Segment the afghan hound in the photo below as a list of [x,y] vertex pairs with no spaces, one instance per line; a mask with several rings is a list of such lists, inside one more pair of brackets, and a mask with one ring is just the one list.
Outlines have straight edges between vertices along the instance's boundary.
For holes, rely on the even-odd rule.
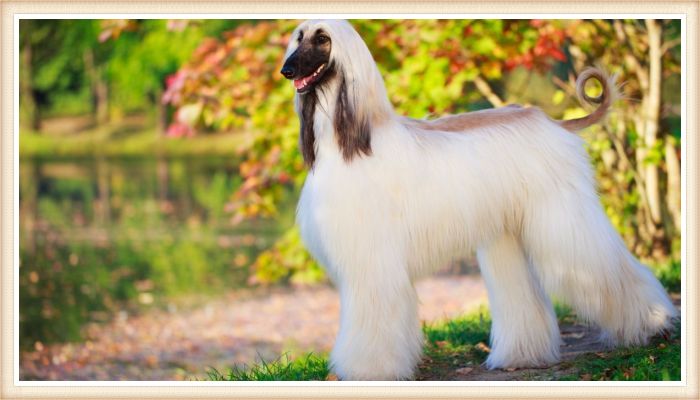
[[[592,114],[574,120],[554,121],[537,108],[514,106],[423,120],[396,115],[388,99],[383,79],[364,41],[347,21],[313,20],[302,23],[292,34],[281,73],[296,87],[295,105],[301,124],[299,145],[309,171],[298,203],[297,220],[305,246],[326,270],[339,291],[341,301],[340,328],[331,356],[331,369],[342,380],[391,380],[412,378],[422,353],[423,339],[417,311],[418,300],[413,280],[475,250],[487,290],[492,319],[491,351],[485,363],[488,368],[544,366],[559,362],[561,338],[549,294],[569,303],[581,317],[600,326],[604,340],[611,344],[632,345],[646,343],[651,336],[670,327],[677,312],[659,281],[628,250],[608,220],[597,196],[593,172],[582,139],[573,133],[603,119],[615,96],[615,81],[596,68],[585,71],[577,80],[577,94],[586,102],[600,104]],[[599,98],[588,97],[582,89],[589,78],[600,81],[604,90]]]

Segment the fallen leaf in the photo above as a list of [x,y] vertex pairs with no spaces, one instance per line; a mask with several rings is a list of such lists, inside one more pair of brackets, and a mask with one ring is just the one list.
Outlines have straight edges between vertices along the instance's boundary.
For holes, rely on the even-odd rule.
[[466,375],[473,371],[473,368],[469,367],[464,367],[456,370],[454,371],[458,374]]
[[662,343],[661,342],[658,346],[659,349],[663,349],[666,348],[666,344]]
[[158,365],[158,358],[154,355],[150,355],[145,358],[145,362],[147,366],[152,368]]
[[333,374],[328,374],[327,378],[326,376],[326,381],[339,381],[339,379],[337,375]]
[[592,377],[593,376],[589,373],[585,373],[587,374],[583,374],[580,376],[581,380],[586,381],[590,381]]
[[438,348],[442,348],[446,346],[449,343],[446,341],[436,341],[435,344]]
[[505,370],[509,372],[512,372],[517,370],[517,368],[506,368]]
[[474,347],[477,349],[484,352],[489,353],[490,353],[491,350],[489,346],[482,342],[480,342]]

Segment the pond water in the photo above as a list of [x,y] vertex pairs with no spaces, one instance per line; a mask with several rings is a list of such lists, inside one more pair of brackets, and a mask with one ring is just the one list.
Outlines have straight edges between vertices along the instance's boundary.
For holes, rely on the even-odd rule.
[[21,159],[20,167],[20,345],[24,348],[46,342],[79,340],[85,323],[107,321],[122,312],[137,312],[144,308],[167,305],[165,300],[184,295],[214,294],[245,286],[250,266],[258,252],[270,245],[283,231],[293,224],[294,195],[290,192],[279,219],[252,221],[233,226],[225,206],[240,181],[235,160],[204,158],[185,159],[93,159],[53,160]]

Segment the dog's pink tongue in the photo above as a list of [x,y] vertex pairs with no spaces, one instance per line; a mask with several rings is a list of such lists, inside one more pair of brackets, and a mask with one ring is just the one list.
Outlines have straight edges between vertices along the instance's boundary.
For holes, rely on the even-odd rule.
[[293,81],[293,83],[296,89],[299,89],[306,85],[305,84],[306,79],[304,78],[300,79],[298,79]]

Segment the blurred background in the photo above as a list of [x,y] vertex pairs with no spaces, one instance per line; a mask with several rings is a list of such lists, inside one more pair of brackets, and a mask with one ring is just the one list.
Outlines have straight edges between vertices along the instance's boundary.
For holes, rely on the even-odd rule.
[[[299,20],[21,20],[20,25],[20,379],[193,379],[205,375],[206,368],[278,357],[282,352],[329,351],[337,325],[337,300],[324,275],[303,248],[294,225],[294,207],[306,173],[297,147],[298,121],[292,106],[294,88],[278,73],[289,36]],[[605,123],[582,132],[597,173],[602,202],[613,223],[635,254],[652,267],[670,291],[680,291],[681,180],[680,175],[681,28],[679,20],[355,20],[351,21],[367,43],[385,79],[390,99],[400,114],[423,118],[518,103],[542,107],[552,118],[571,119],[587,113],[574,98],[575,75],[587,66],[598,65],[619,76],[625,94]],[[427,321],[458,315],[486,300],[474,260],[463,260],[420,284],[421,318]]]

